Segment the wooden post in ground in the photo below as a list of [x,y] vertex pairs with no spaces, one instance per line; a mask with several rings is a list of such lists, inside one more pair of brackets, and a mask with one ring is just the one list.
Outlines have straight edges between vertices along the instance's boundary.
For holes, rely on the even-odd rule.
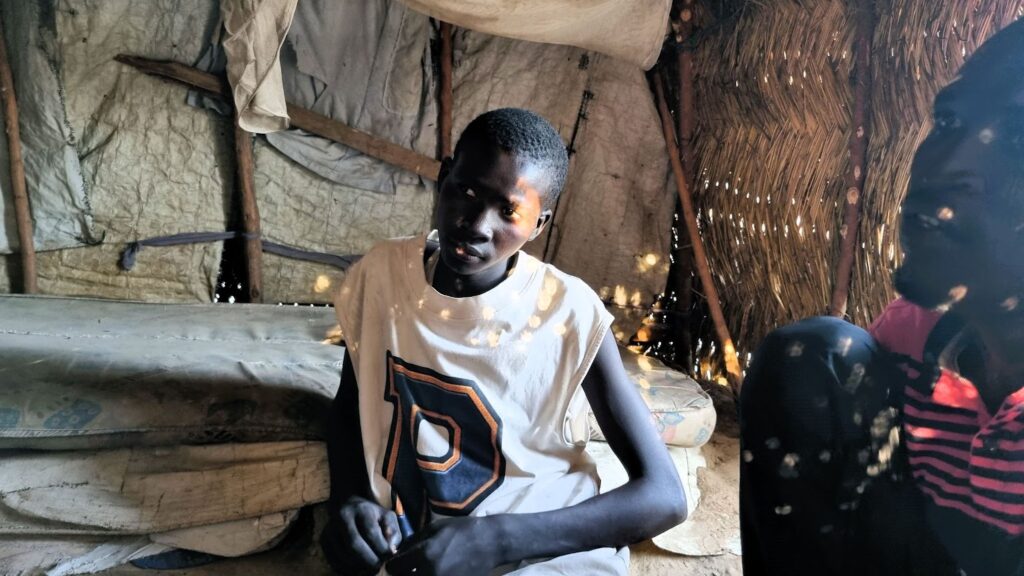
[[0,96],[3,100],[5,121],[10,163],[11,184],[18,232],[22,279],[24,293],[32,294],[37,292],[36,260],[33,236],[33,225],[25,178],[20,139],[19,118],[12,72],[9,63],[2,21],[0,21]]
[[[692,140],[695,126],[695,94],[693,84],[693,50],[688,44],[693,32],[693,0],[684,0],[679,16],[679,33],[676,39],[679,50],[677,56],[679,79],[678,133],[682,164],[688,185],[692,191],[695,166],[693,144]],[[675,261],[675,272],[672,283],[677,293],[676,311],[686,311],[681,322],[681,329],[676,336],[675,356],[678,362],[685,364],[689,368],[692,363],[692,338],[690,313],[693,307],[693,276],[694,264],[693,251],[687,246],[681,246],[674,251]],[[688,235],[686,231],[688,224],[683,218],[677,224],[677,230]],[[681,211],[681,203],[677,203],[677,213]]]
[[446,22],[440,22],[439,30],[441,46],[440,53],[439,136],[439,145],[441,158],[452,156],[452,121],[453,97],[452,76],[453,54],[453,26]]
[[856,258],[862,201],[867,165],[867,155],[870,132],[871,110],[870,106],[871,84],[871,48],[874,24],[874,0],[860,0],[855,3],[857,32],[855,37],[854,96],[851,132],[849,142],[850,170],[847,179],[847,188],[844,197],[843,223],[840,230],[840,250],[829,310],[830,315],[843,318],[847,312],[853,268]]
[[692,244],[696,267],[705,293],[708,306],[725,361],[727,378],[735,394],[738,394],[742,379],[742,374],[735,347],[728,330],[708,261],[697,227],[696,213],[693,204],[690,190],[683,170],[673,122],[666,100],[664,82],[660,74],[656,72],[654,76],[655,93],[667,148],[684,214],[687,232]]
[[260,217],[254,187],[254,156],[252,135],[239,126],[236,113],[235,120],[235,145],[238,187],[240,193],[243,227],[245,234],[245,251],[247,267],[249,299],[253,303],[263,303],[262,282],[262,245]]

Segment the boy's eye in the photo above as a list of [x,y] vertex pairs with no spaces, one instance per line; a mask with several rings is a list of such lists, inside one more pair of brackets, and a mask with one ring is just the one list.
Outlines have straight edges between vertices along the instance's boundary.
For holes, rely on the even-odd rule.
[[515,206],[506,206],[503,210],[503,215],[508,218],[514,218],[518,216],[518,213]]
[[934,118],[934,126],[936,131],[942,131],[961,128],[962,124],[961,119],[952,112],[944,111],[936,111]]

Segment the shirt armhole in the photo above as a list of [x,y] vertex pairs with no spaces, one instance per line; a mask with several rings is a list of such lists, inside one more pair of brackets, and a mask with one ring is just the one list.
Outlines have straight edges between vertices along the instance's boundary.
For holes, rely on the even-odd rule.
[[603,303],[599,303],[600,307],[598,322],[587,344],[580,366],[569,382],[569,399],[563,412],[563,442],[572,446],[585,446],[589,440],[591,433],[588,416],[589,408],[589,403],[582,385],[610,328],[614,318],[603,306]]

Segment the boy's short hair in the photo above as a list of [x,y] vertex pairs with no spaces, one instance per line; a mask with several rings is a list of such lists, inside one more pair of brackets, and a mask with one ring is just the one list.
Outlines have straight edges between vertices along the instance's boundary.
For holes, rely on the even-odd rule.
[[987,70],[991,67],[995,67],[1007,81],[1024,83],[1024,18],[1013,22],[984,42],[964,64],[960,71],[960,77],[965,80],[971,81],[980,73]]
[[521,159],[526,159],[537,165],[547,173],[549,180],[542,201],[544,209],[552,209],[563,188],[567,177],[568,157],[565,144],[553,126],[541,116],[528,110],[517,108],[504,108],[485,112],[469,123],[460,136],[455,148],[454,157],[458,158],[461,148],[465,142],[476,139],[492,143],[508,153],[512,154]]

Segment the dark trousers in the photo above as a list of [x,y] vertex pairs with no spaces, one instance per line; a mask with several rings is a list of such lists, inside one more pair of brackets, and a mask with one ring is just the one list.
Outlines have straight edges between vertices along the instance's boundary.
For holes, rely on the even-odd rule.
[[770,333],[755,355],[742,389],[740,406],[741,438],[741,518],[744,576],[831,575],[902,575],[943,576],[959,573],[926,523],[922,497],[907,472],[904,454],[898,445],[899,407],[906,376],[865,330],[834,318],[822,317],[805,320]]

